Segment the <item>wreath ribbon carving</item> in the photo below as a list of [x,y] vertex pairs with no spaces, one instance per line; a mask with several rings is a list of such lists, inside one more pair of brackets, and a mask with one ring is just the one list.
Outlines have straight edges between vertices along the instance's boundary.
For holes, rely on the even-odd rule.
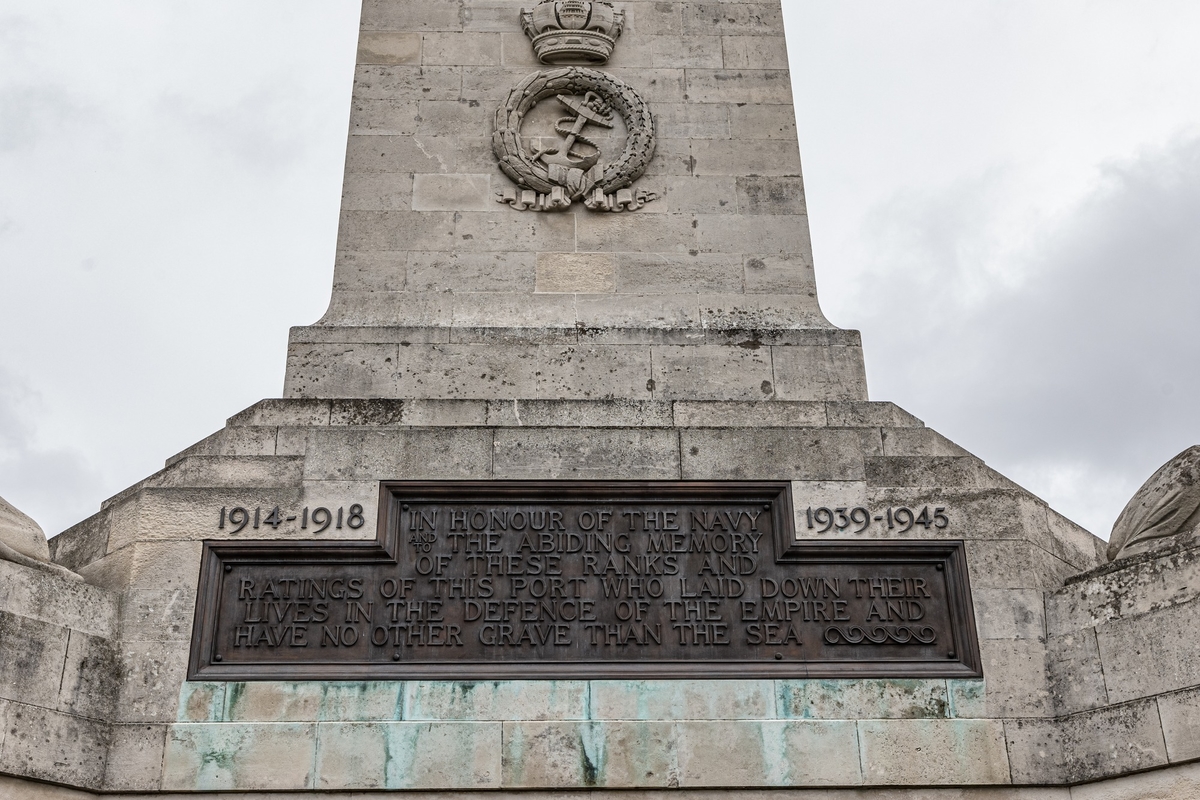
[[[531,74],[514,87],[496,113],[492,147],[502,171],[519,186],[498,193],[498,200],[521,210],[551,211],[568,208],[574,201],[582,201],[589,209],[605,211],[636,210],[657,197],[653,193],[631,189],[632,184],[643,174],[653,155],[655,147],[654,120],[648,106],[632,87],[611,75],[581,67],[565,67]],[[607,163],[589,164],[590,159],[582,160],[578,167],[546,162],[542,157],[546,151],[530,153],[523,144],[520,131],[525,115],[540,101],[553,97],[574,97],[597,98],[622,117],[627,131],[625,147],[617,158]],[[567,140],[566,153],[574,141],[587,142],[577,129]],[[564,102],[578,112],[577,105]],[[556,130],[564,123],[560,120]]]

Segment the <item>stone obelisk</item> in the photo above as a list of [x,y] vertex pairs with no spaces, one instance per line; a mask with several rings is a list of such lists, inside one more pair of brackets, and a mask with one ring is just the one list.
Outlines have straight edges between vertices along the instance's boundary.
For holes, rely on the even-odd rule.
[[[364,0],[334,282],[326,315],[291,332],[283,397],[259,402],[50,542],[53,561],[82,575],[85,583],[0,560],[0,797],[72,798],[267,792],[281,800],[314,792],[544,790],[581,800],[628,789],[667,796],[682,788],[840,798],[958,798],[966,786],[995,798],[1066,797],[1072,785],[1102,781],[1107,797],[1141,797],[1153,786],[1200,787],[1197,712],[1195,550],[1102,565],[1103,543],[892,403],[868,402],[859,334],[831,326],[818,307],[780,3],[719,0]],[[881,542],[943,543],[964,553],[980,667],[965,677],[865,675],[663,679],[425,680],[365,669],[330,680],[287,677],[294,665],[328,643],[297,629],[332,612],[315,601],[312,574],[233,584],[225,596],[201,590],[240,568],[338,545],[392,566],[375,548],[387,482],[492,483],[598,481],[720,487],[770,482],[790,497],[796,546],[834,538],[846,552]],[[258,648],[254,679],[220,678],[219,649],[202,636],[229,607],[262,626],[220,646]],[[920,619],[923,587],[900,566],[854,582],[880,612]],[[394,579],[375,605],[342,572],[318,582],[345,616],[378,614],[405,584]],[[873,636],[904,648],[913,629],[879,626],[824,640],[849,652]],[[772,614],[826,615],[798,594]],[[237,544],[243,560],[222,570],[212,554]]]

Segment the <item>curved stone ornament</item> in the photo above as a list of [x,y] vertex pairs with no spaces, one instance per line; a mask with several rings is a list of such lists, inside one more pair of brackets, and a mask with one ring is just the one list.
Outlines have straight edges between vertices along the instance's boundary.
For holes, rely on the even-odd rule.
[[[565,67],[531,74],[514,88],[496,112],[492,146],[501,170],[518,185],[498,193],[498,200],[521,210],[548,211],[563,210],[580,200],[591,210],[619,212],[637,210],[657,197],[653,193],[629,188],[644,172],[655,151],[654,119],[647,104],[631,86],[608,74],[583,67]],[[567,113],[554,128],[565,140],[561,147],[533,152],[526,149],[520,134],[525,116],[540,102],[554,97]],[[611,127],[612,114],[619,114],[628,132],[624,149],[614,160],[603,162],[603,152],[584,157],[571,150],[576,142],[590,144],[585,132],[588,124]],[[576,166],[547,160],[548,155],[557,155]]]
[[1107,552],[1110,561],[1139,552],[1143,552],[1170,545],[1170,540],[1200,533],[1200,445],[1190,447],[1165,464],[1148,479],[1129,501],[1114,524]]

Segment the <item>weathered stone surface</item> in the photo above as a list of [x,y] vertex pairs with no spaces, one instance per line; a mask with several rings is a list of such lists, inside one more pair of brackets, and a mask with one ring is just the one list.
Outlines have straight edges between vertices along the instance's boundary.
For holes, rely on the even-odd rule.
[[[49,551],[46,538],[41,528],[35,521],[0,497],[0,545],[6,546],[20,554],[40,562],[49,562]],[[0,557],[6,557],[3,550],[0,550]]]
[[0,611],[0,697],[49,708],[57,707],[60,680],[68,648],[68,629]]
[[826,680],[807,680],[777,681],[779,712],[781,716],[808,719],[937,719],[952,716],[949,704],[945,680],[892,679]]
[[1005,784],[1010,782],[1008,755],[1005,748],[1003,727],[1000,721],[950,719],[946,720],[902,720],[860,721],[857,726],[861,745],[864,783],[887,785]]
[[1095,630],[1109,701],[1117,703],[1179,689],[1200,685],[1200,659],[1196,658],[1196,632],[1200,623],[1200,599],[1143,615],[1130,616],[1106,624]]
[[615,480],[643,479],[658,480],[677,479],[680,473],[678,433],[662,430],[633,430],[545,429],[524,431],[501,429],[496,431],[492,477],[499,479],[580,479]]
[[107,753],[103,786],[108,791],[141,792],[152,792],[160,789],[167,725],[120,724],[111,726],[111,738]]
[[404,701],[404,719],[411,721],[457,720],[470,721],[542,720],[578,720],[587,717],[588,685],[584,682],[572,681],[435,682],[431,681],[411,681],[405,684]]
[[1200,688],[1187,691],[1158,696],[1157,702],[1168,758],[1173,764],[1200,758]]
[[590,685],[587,716],[591,719],[685,720],[694,719],[768,719],[776,716],[773,682],[757,680],[711,682],[697,681],[593,681]]
[[162,788],[169,791],[294,790],[314,788],[317,725],[294,723],[260,724],[227,724],[195,723],[171,725],[167,734],[163,769]]
[[0,700],[0,722],[5,733],[0,751],[0,772],[75,786],[94,787],[101,785],[104,775],[106,751],[110,734],[108,724],[14,701]]
[[317,726],[316,777],[314,788],[322,790],[353,789],[409,789],[413,788],[486,789],[499,787],[501,772],[501,724],[495,723],[427,722],[423,723],[380,722],[376,723],[323,723]]

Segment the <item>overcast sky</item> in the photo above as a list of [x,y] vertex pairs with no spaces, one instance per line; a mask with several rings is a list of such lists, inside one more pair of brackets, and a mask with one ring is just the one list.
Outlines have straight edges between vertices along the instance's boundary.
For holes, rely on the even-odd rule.
[[[895,401],[1102,537],[1138,485],[1165,460],[1200,439],[1200,11],[1196,0],[958,0],[893,2],[784,0],[821,302],[833,323],[863,330],[871,398]],[[281,392],[288,326],[316,321],[328,301],[357,26],[357,0],[0,0],[0,494],[55,533],[96,511],[101,500],[161,468],[163,459],[218,429],[237,410]]]

